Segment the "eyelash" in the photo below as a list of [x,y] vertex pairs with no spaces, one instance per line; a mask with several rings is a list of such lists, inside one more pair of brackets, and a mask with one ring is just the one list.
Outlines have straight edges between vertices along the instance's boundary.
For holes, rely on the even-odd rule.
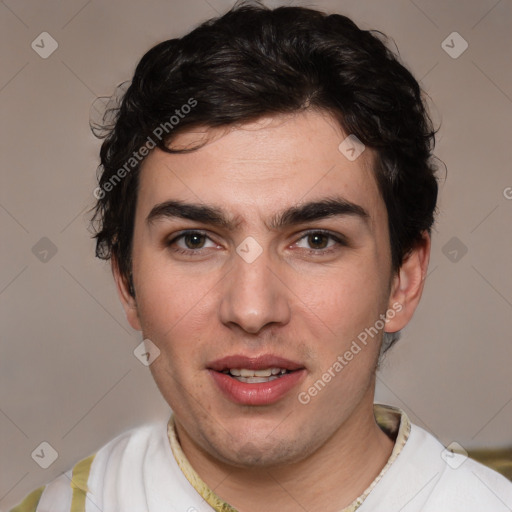
[[[324,249],[306,249],[310,255],[321,255],[330,254],[342,247],[348,246],[348,244],[343,238],[328,231],[320,229],[312,230],[306,232],[298,239],[296,243],[312,235],[321,235],[327,237],[336,243],[336,247],[331,246],[330,248]],[[171,240],[167,242],[166,246],[171,247],[174,252],[186,255],[200,255],[203,248],[195,249],[185,249],[172,247],[176,242],[188,236],[195,235],[203,236],[212,241],[206,232],[198,230],[188,230],[182,232]]]

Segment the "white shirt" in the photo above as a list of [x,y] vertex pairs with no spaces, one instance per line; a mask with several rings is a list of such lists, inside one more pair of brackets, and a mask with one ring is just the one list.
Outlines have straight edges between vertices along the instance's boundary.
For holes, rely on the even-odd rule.
[[[200,478],[190,465],[177,441],[171,417],[169,424],[159,423],[144,426],[124,433],[110,441],[94,455],[80,462],[71,470],[29,496],[24,503],[12,511],[63,512],[208,512],[213,510],[228,512],[236,510],[217,496]],[[473,460],[447,451],[439,441],[420,427],[410,423],[405,413],[399,409],[375,404],[375,416],[380,427],[389,434],[394,431],[395,447],[385,467],[367,490],[346,508],[340,507],[340,512],[497,512],[512,511],[512,483],[500,474]]]

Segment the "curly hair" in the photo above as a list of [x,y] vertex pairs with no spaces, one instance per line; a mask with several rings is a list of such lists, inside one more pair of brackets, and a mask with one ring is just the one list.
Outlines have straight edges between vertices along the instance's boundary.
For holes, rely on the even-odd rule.
[[253,121],[265,115],[278,115],[314,109],[331,113],[346,134],[353,134],[367,146],[375,150],[374,174],[388,213],[392,267],[397,272],[408,253],[433,225],[438,189],[433,155],[435,132],[418,82],[388,47],[386,37],[380,32],[360,29],[347,17],[299,7],[268,8],[256,2],[241,2],[221,17],[208,20],[183,37],[162,42],[148,51],[139,62],[129,87],[108,111],[100,136],[105,138],[100,151],[99,183],[95,193],[97,199],[93,219],[95,224],[96,256],[105,259],[114,258],[122,275],[130,282],[131,252],[140,163],[153,147],[169,152],[194,151],[171,149],[170,144],[175,135],[199,125],[218,127]]

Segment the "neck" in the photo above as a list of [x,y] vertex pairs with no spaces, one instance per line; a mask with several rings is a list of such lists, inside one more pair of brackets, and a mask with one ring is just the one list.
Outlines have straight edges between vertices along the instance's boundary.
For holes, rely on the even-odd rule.
[[394,443],[378,426],[373,416],[373,393],[370,400],[365,399],[345,422],[323,446],[309,457],[296,463],[266,468],[245,468],[233,467],[219,461],[197,446],[177,424],[177,429],[181,446],[191,465],[201,478],[217,495],[237,509],[244,512],[259,512],[262,508],[262,496],[265,500],[265,511],[273,512],[303,509],[313,512],[337,512],[349,505],[366,490],[383,468],[391,454]]

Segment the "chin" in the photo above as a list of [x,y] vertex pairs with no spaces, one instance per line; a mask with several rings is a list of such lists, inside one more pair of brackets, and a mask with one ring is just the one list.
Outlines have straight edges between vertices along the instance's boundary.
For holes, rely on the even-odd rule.
[[263,436],[260,438],[253,438],[247,441],[241,440],[237,442],[233,442],[233,438],[229,438],[229,445],[219,446],[211,445],[212,455],[230,465],[248,469],[263,468],[297,463],[306,458],[316,449],[321,442],[308,442],[304,437],[299,435],[293,440],[288,436],[283,438],[267,437]]

